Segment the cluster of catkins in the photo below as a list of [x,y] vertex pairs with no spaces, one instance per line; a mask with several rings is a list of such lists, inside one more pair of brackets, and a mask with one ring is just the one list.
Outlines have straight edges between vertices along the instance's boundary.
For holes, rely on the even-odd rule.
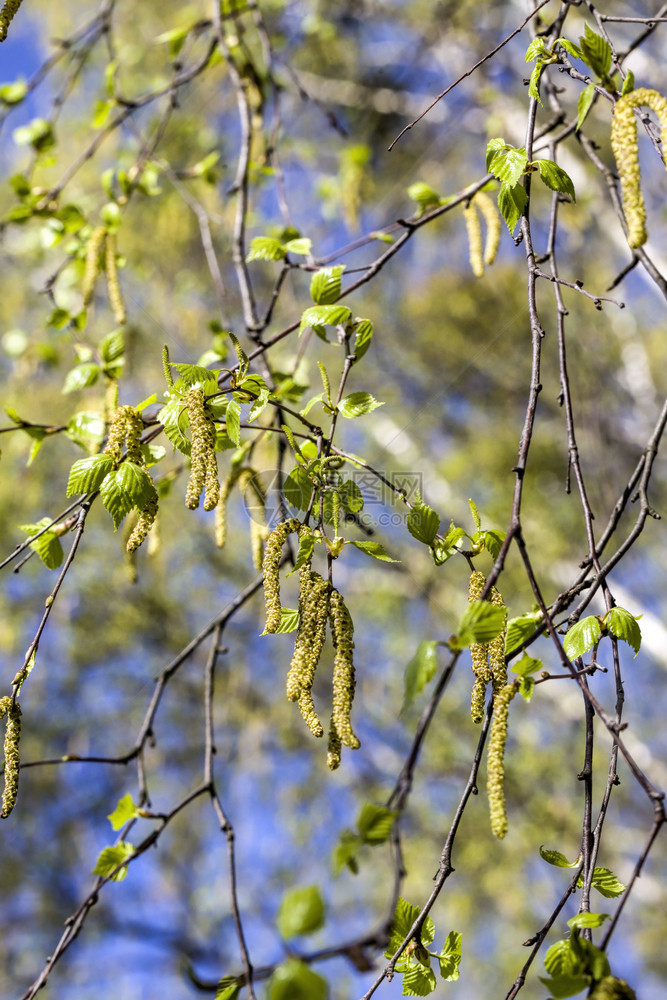
[[636,108],[646,106],[652,109],[657,116],[660,124],[663,156],[667,141],[667,100],[655,90],[640,88],[621,97],[616,103],[612,120],[611,143],[619,174],[624,210],[627,226],[627,237],[629,246],[634,249],[643,245],[647,241],[646,213],[640,185],[640,170],[638,150],[637,125],[634,112]]
[[9,696],[5,696],[0,701],[0,720],[7,714],[7,719],[4,743],[4,789],[2,799],[2,809],[0,813],[0,818],[7,818],[13,810],[17,797],[18,792],[20,763],[19,754],[19,744],[21,729],[21,710],[19,704]]
[[[316,711],[312,696],[313,681],[326,636],[327,622],[330,628],[335,652],[333,682],[333,701],[329,730],[327,763],[330,769],[335,770],[340,765],[342,744],[355,750],[361,745],[352,728],[350,717],[355,688],[353,623],[341,593],[313,569],[309,558],[301,565],[299,581],[299,622],[293,656],[287,678],[287,697],[298,703],[305,722],[315,737],[323,736],[324,730]],[[294,518],[279,524],[268,537],[263,562],[264,589],[266,608],[266,633],[278,632],[281,621],[281,607],[279,583],[279,564],[283,545],[290,533],[298,533],[300,539],[311,533],[309,528]]]
[[185,405],[188,415],[191,431],[191,470],[184,503],[190,509],[196,509],[199,505],[201,494],[205,493],[203,507],[207,512],[216,508],[220,497],[215,441],[216,436],[214,420],[202,389],[194,386],[188,392],[185,398]]
[[[476,277],[481,278],[484,273],[484,265],[490,266],[494,263],[500,241],[501,229],[500,217],[493,201],[485,192],[479,190],[464,209],[464,215],[469,243],[469,258],[472,271]],[[481,225],[478,209],[484,219],[486,226],[486,239],[483,252]]]
[[[487,772],[487,787],[492,833],[502,840],[508,829],[504,792],[504,757],[507,734],[509,705],[516,691],[516,685],[507,682],[507,671],[505,659],[505,642],[506,628],[500,634],[488,643],[471,644],[472,667],[475,677],[471,699],[471,714],[473,721],[478,724],[483,720],[487,686],[491,683],[493,694],[493,715],[489,742]],[[484,574],[478,571],[472,571],[469,584],[469,601],[479,600],[486,582]],[[499,592],[493,587],[490,594],[490,602],[504,609],[505,605]]]
[[[107,442],[104,452],[112,458],[115,465],[119,466],[123,458],[123,447],[125,447],[125,456],[128,461],[147,471],[141,446],[141,435],[143,431],[143,421],[137,410],[131,406],[121,406],[116,408],[111,418]],[[154,525],[158,511],[158,497],[156,491],[139,513],[138,521],[127,542],[127,552],[134,552],[143,542]]]
[[0,11],[0,42],[6,40],[9,25],[21,5],[22,0],[5,0]]
[[101,225],[94,228],[89,236],[86,248],[86,256],[82,287],[84,306],[88,306],[92,300],[98,275],[101,270],[102,256],[104,250],[104,262],[109,300],[116,323],[120,326],[125,325],[127,317],[121,294],[117,268],[117,246],[115,233],[109,232],[106,226]]

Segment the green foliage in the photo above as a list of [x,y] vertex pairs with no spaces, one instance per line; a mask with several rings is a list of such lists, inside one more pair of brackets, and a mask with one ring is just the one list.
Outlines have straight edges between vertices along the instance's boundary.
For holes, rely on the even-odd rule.
[[[61,565],[63,558],[63,551],[59,536],[54,527],[42,532],[35,540],[30,543],[30,547],[39,557],[47,569],[55,569]],[[20,529],[30,535],[34,535],[51,523],[52,518],[46,517],[33,524],[20,525]]]
[[364,392],[354,392],[341,400],[338,408],[341,415],[348,418],[355,418],[370,412],[385,404],[376,399],[370,393]]
[[277,966],[270,980],[268,991],[269,1000],[326,1000],[328,993],[326,980],[311,969],[303,962],[296,958],[289,958],[283,963]]
[[[430,916],[426,916],[420,928],[418,938],[413,938],[407,945],[395,964],[395,971],[403,975],[402,996],[427,996],[437,988],[436,977],[431,967],[431,959],[435,958],[438,962],[441,977],[446,981],[458,980],[461,957],[462,935],[456,931],[449,932],[439,954],[428,950],[435,937],[435,926]],[[384,958],[392,959],[413,927],[421,912],[419,908],[410,904],[401,896],[397,904],[391,929],[389,942]]]
[[117,831],[129,821],[138,815],[138,809],[132,799],[131,795],[128,793],[120,799],[115,809],[108,817],[114,831]]
[[459,621],[457,633],[449,642],[451,648],[460,650],[476,643],[486,643],[492,640],[504,630],[505,612],[503,608],[495,606],[485,601],[470,601]]
[[302,935],[307,935],[315,932],[323,925],[325,914],[324,903],[318,886],[309,886],[293,889],[286,893],[281,902],[276,919],[276,923],[281,936],[286,939]]
[[440,517],[434,510],[422,501],[421,497],[417,494],[407,518],[407,527],[411,535],[419,541],[429,546],[433,544],[440,525]]
[[115,845],[104,848],[99,855],[92,873],[102,878],[107,878],[113,881],[123,881],[128,874],[128,866],[122,863],[134,853],[136,847],[128,842],[122,841]]
[[401,712],[405,711],[412,703],[417,696],[432,679],[435,674],[437,667],[436,649],[438,644],[436,641],[421,641],[418,646],[415,654],[406,667],[404,681],[404,697]]
[[322,268],[313,275],[310,286],[310,293],[314,302],[321,305],[334,303],[340,296],[341,292],[341,276],[345,268],[344,265]]

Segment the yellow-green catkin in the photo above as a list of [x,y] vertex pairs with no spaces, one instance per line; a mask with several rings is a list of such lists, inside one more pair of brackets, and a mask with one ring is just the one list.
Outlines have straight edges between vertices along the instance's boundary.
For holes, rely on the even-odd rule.
[[132,552],[139,548],[146,538],[154,525],[158,511],[158,497],[156,493],[140,511],[139,518],[127,542],[127,551]]
[[[476,724],[480,724],[484,716],[486,690],[493,677],[489,661],[489,643],[473,643],[470,647],[473,671],[476,676],[471,695],[471,719]],[[484,574],[479,571],[473,571],[470,576],[469,587],[469,602],[479,600],[486,581]]]
[[288,675],[287,694],[290,700],[298,700],[304,690],[311,691],[315,673],[326,637],[326,629],[328,617],[330,584],[315,572],[302,570],[300,582],[300,598],[299,602],[300,618],[295,641],[294,653]]
[[203,390],[196,386],[188,392],[185,402],[191,429],[192,444],[191,449],[191,472],[186,492],[185,502],[188,509],[197,509],[201,495],[205,491],[204,509],[208,511],[215,509],[219,499],[220,491],[215,450],[215,431],[212,417],[207,407]]
[[[464,209],[464,214],[469,244],[469,260],[474,275],[480,279],[484,273],[484,265],[489,266],[494,263],[499,244],[501,231],[501,223],[498,211],[492,199],[485,192],[481,191],[475,194],[473,198]],[[486,237],[482,251],[482,234],[479,211],[486,225]]]
[[9,25],[21,6],[22,0],[5,0],[0,11],[0,43],[6,39]]
[[[311,569],[312,555],[304,563],[300,569],[298,606],[299,614],[299,626],[296,637],[294,653],[287,677],[286,688],[287,698],[292,701],[297,701],[303,686],[301,647],[301,638],[304,632],[304,624],[307,606],[311,597],[313,573]],[[301,525],[298,532],[300,538],[311,533],[311,529],[305,525]]]
[[504,757],[507,736],[509,705],[517,690],[514,684],[507,684],[494,693],[494,709],[489,740],[487,768],[487,789],[492,833],[499,839],[505,838],[508,827],[505,804],[504,785]]
[[294,518],[278,524],[268,537],[265,549],[262,567],[266,613],[265,633],[276,633],[280,627],[281,617],[281,609],[279,575],[280,559],[283,545],[289,534],[299,530],[300,522]]
[[484,251],[484,265],[491,266],[495,261],[500,241],[501,231],[501,218],[495,203],[493,199],[483,191],[479,191],[475,196],[474,200],[481,213],[486,225],[486,235]]
[[125,446],[127,460],[143,468],[145,464],[141,444],[141,436],[143,432],[144,426],[141,416],[133,406],[125,405],[116,408],[111,417],[107,440],[104,453],[111,456],[116,466],[121,463],[123,456],[123,446]]
[[466,224],[469,246],[469,261],[474,275],[479,278],[483,277],[484,269],[482,247],[482,241],[481,226],[479,216],[475,207],[471,201],[464,209],[464,219]]
[[324,731],[314,706],[312,695],[312,687],[316,670],[325,640],[329,603],[330,584],[317,573],[308,571],[309,580],[304,586],[300,579],[300,591],[303,591],[303,600],[300,599],[300,621],[295,643],[294,653],[288,676],[287,691],[290,700],[297,700],[304,720],[315,737],[321,737]]
[[[341,594],[334,588],[330,593],[329,617],[335,653],[333,684],[333,700],[331,722],[331,727],[335,732],[334,744],[338,741],[352,749],[359,749],[360,743],[352,728],[350,716],[355,690],[355,671],[353,661],[354,642],[353,637],[354,629],[352,619]],[[329,767],[335,769],[340,761],[340,755],[336,764],[330,756]]]
[[507,611],[502,596],[496,588],[492,587],[490,598],[492,605],[502,608],[504,613],[504,621],[503,628],[497,637],[488,643],[488,657],[492,678],[493,689],[495,693],[507,683],[507,667],[505,659],[505,650]]
[[84,307],[88,306],[92,299],[97,278],[100,272],[100,255],[107,233],[106,226],[101,225],[94,228],[89,236],[87,244],[85,265],[81,289]]
[[19,781],[20,762],[19,751],[19,744],[21,729],[21,710],[19,704],[8,697],[2,698],[2,706],[0,710],[0,718],[6,714],[7,718],[4,743],[4,787],[2,799],[2,809],[0,813],[0,818],[7,818],[13,810],[17,798]]
[[106,238],[105,251],[105,267],[109,300],[116,323],[120,326],[125,325],[127,317],[120,289],[117,266],[117,242],[115,233],[108,233]]
[[629,246],[634,249],[643,245],[648,237],[646,226],[646,211],[641,191],[637,131],[634,109],[644,106],[651,108],[657,116],[660,124],[663,153],[663,160],[667,141],[667,100],[657,91],[644,88],[640,88],[620,98],[615,105],[611,131],[611,143],[619,174],[624,211],[627,227],[627,237]]

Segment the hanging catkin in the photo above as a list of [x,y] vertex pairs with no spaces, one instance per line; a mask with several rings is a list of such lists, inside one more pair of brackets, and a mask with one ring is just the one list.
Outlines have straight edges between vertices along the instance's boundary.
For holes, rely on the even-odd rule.
[[0,700],[0,719],[6,714],[7,718],[4,743],[4,789],[2,799],[2,809],[0,813],[0,818],[7,818],[12,811],[16,802],[18,791],[20,766],[19,745],[21,730],[21,710],[19,704],[7,696]]
[[646,212],[640,184],[640,170],[638,150],[637,127],[634,109],[643,106],[651,108],[657,115],[660,125],[663,150],[663,161],[667,140],[667,100],[655,90],[641,88],[627,94],[619,99],[614,108],[611,132],[611,143],[620,178],[623,206],[627,227],[627,238],[629,246],[634,249],[643,245],[648,237],[646,226]]
[[22,0],[5,0],[0,11],[0,43],[6,39],[9,25],[21,6]]
[[263,578],[266,613],[265,633],[276,633],[280,627],[281,613],[279,570],[282,547],[289,534],[298,531],[300,523],[296,518],[279,523],[269,536],[265,548],[263,564]]
[[504,758],[507,736],[509,705],[517,690],[514,684],[507,684],[494,693],[494,712],[490,731],[487,767],[487,789],[492,833],[501,840],[506,835],[508,827],[505,804],[504,785]]

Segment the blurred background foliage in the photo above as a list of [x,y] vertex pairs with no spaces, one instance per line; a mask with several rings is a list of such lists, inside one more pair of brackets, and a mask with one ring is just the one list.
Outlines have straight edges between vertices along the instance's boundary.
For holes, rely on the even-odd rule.
[[[235,96],[224,61],[215,59],[181,91],[167,120],[168,94],[132,114],[77,171],[59,201],[79,209],[71,228],[48,217],[17,218],[14,174],[48,191],[119,110],[110,91],[130,101],[170,84],[175,68],[202,60],[211,38],[208,3],[116,2],[110,28],[91,48],[58,46],[95,15],[89,3],[34,0],[21,9],[0,52],[0,84],[29,79],[54,51],[63,57],[23,101],[2,105],[0,360],[4,404],[31,422],[59,428],[79,411],[104,414],[103,384],[63,394],[66,373],[91,357],[115,324],[104,294],[98,296],[81,331],[54,322],[54,309],[79,312],[85,234],[157,129],[164,133],[123,213],[118,239],[129,331],[119,399],[129,404],[165,390],[159,353],[166,342],[172,361],[194,361],[220,344],[219,329],[244,330],[231,261],[239,130]],[[455,194],[484,175],[484,146],[494,134],[521,146],[526,118],[527,28],[387,152],[398,130],[527,16],[526,3],[260,1],[281,88],[278,106],[267,85],[265,39],[244,12],[242,46],[254,115],[248,236],[277,235],[290,226],[312,240],[316,259],[416,211],[405,189],[420,179],[442,195]],[[426,695],[401,715],[404,669],[422,639],[448,639],[467,600],[468,566],[457,558],[438,568],[406,532],[400,507],[366,506],[371,531],[402,563],[389,566],[345,550],[335,576],[355,619],[358,675],[355,723],[363,744],[333,776],[284,692],[290,637],[258,638],[264,615],[258,595],[235,616],[226,632],[215,697],[217,781],[236,833],[240,901],[251,957],[260,966],[285,957],[274,917],[286,889],[318,883],[326,902],[326,923],[303,947],[325,947],[369,932],[385,920],[392,891],[388,845],[362,850],[359,874],[332,875],[331,851],[364,802],[385,802],[406,756]],[[428,224],[354,299],[354,311],[375,324],[374,346],[348,385],[387,402],[381,410],[341,429],[340,445],[382,470],[423,476],[425,498],[443,517],[472,530],[467,497],[474,497],[486,526],[506,529],[531,366],[523,255],[504,231],[498,260],[480,282],[471,273],[461,210]],[[156,471],[174,486],[161,502],[160,545],[129,560],[100,503],[91,510],[81,548],[56,604],[23,698],[23,762],[73,755],[119,756],[131,749],[159,672],[255,575],[250,556],[247,513],[237,493],[230,503],[230,541],[222,552],[213,543],[212,515],[184,511],[182,460],[169,451]],[[581,697],[565,681],[539,686],[532,702],[513,704],[506,766],[510,835],[500,844],[490,835],[484,787],[465,813],[454,854],[455,871],[433,912],[438,940],[453,927],[464,934],[462,978],[439,986],[436,994],[492,1000],[504,996],[526,956],[521,947],[551,912],[568,876],[539,859],[541,843],[575,858],[579,850],[583,732]],[[124,1000],[182,999],[199,995],[193,977],[208,984],[242,969],[230,912],[225,846],[208,803],[200,799],[174,821],[121,883],[106,886],[81,935],[52,973],[44,997],[83,1000],[109,990]],[[51,953],[66,918],[91,889],[96,855],[113,838],[106,818],[122,795],[137,792],[135,767],[73,762],[24,769],[16,813],[0,826],[0,993],[18,998]],[[569,363],[580,450],[593,509],[602,526],[641,453],[667,388],[663,301],[638,268],[611,295],[626,302],[625,311],[567,292]],[[569,583],[587,547],[577,495],[566,495],[567,450],[550,287],[539,298],[546,330],[540,411],[526,485],[524,528],[540,584],[550,600]],[[403,824],[407,899],[422,905],[478,740],[469,718],[470,672],[464,654],[427,738]],[[643,614],[644,648],[627,670],[629,743],[656,785],[666,783],[664,712],[658,698],[667,664],[664,624],[665,560],[660,523],[653,522],[613,578],[630,611]],[[144,766],[154,809],[166,811],[202,779],[204,647],[168,684]],[[579,199],[562,207],[560,261],[564,276],[602,293],[628,261],[627,247],[600,180],[573,139],[560,149]],[[17,527],[63,510],[69,466],[85,452],[60,432],[49,436],[28,468],[31,437],[22,431],[1,434],[0,523],[6,556],[24,537]],[[611,966],[647,1000],[665,995],[664,903],[665,839],[654,850],[610,947]],[[33,635],[55,577],[34,556],[15,573],[5,568],[0,637],[6,690]],[[621,766],[621,787],[614,792],[600,862],[626,881],[651,823],[649,803]],[[340,348],[289,338],[272,348],[272,364],[318,393],[317,357],[335,373],[343,362]],[[360,996],[370,973],[341,957],[317,965],[336,1000]],[[664,174],[641,154],[656,257],[664,259]],[[290,270],[269,333],[294,322],[309,303],[308,274]],[[663,25],[630,60],[639,84],[664,88]],[[511,615],[531,610],[533,598],[514,552],[499,583]],[[206,212],[226,291],[215,296],[196,213]],[[38,118],[51,122],[54,143],[37,157],[16,131]],[[609,108],[597,101],[586,127],[610,166]],[[250,264],[261,312],[269,301],[278,264]],[[602,732],[595,760],[596,802],[606,779],[608,738]],[[546,233],[550,200],[541,189],[532,200],[535,231]],[[369,264],[381,244],[365,244],[344,256],[349,270]],[[658,458],[650,501],[664,510],[665,459]],[[608,13],[650,15],[649,4],[607,3]],[[600,701],[613,704],[613,681],[601,674],[592,682]],[[563,102],[573,114],[580,87],[563,75]],[[584,5],[568,18],[568,38],[584,30]],[[640,30],[622,23],[613,27],[619,49]],[[532,974],[521,996],[537,1000],[546,992]],[[275,452],[263,441],[255,459],[271,470]],[[552,930],[549,942],[562,936],[574,902]],[[400,976],[378,994],[400,996]],[[538,15],[548,24],[559,8],[552,2]],[[285,604],[295,606],[295,581],[285,587]]]

